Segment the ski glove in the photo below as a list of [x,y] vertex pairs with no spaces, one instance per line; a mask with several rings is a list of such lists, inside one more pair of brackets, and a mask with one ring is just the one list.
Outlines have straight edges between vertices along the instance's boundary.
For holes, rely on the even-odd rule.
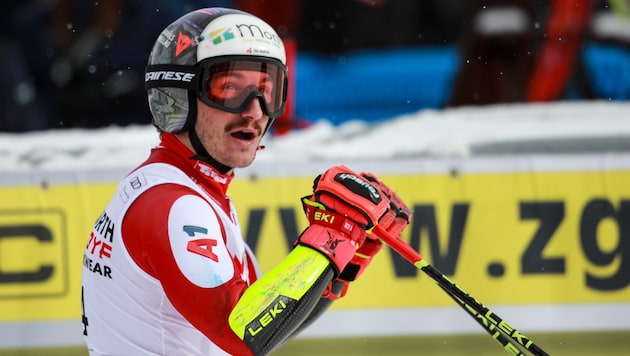
[[[382,194],[388,198],[390,204],[389,208],[381,218],[378,223],[379,227],[384,230],[392,236],[396,237],[400,237],[401,234],[411,221],[412,217],[412,212],[397,194],[386,185],[378,178],[371,173],[365,173],[365,172],[360,175],[376,187],[378,187]],[[368,238],[381,238],[376,234],[370,234]]]
[[[390,204],[389,208],[386,212],[380,219],[378,223],[379,227],[393,236],[399,237],[411,220],[411,211],[399,197],[396,193],[395,193],[377,177],[371,173],[361,173],[361,176],[366,179],[373,185],[379,188],[383,196],[388,197]],[[351,260],[340,274],[339,279],[350,282],[359,278],[372,261],[374,257],[382,248],[382,243],[377,233],[372,232],[361,247],[355,253]]]
[[335,270],[335,278],[343,270],[364,242],[367,236],[366,232],[372,229],[390,208],[389,199],[383,195],[381,189],[364,177],[354,172],[345,166],[341,165],[330,168],[314,180],[313,194],[302,198],[303,207],[310,225],[301,235],[297,242],[321,252],[330,260]]

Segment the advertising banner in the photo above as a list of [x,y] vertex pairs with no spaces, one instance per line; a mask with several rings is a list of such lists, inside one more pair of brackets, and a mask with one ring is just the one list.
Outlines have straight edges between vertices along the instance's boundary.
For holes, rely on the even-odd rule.
[[[579,157],[525,157],[469,159],[464,162],[433,162],[409,160],[384,164],[348,164],[353,170],[372,170],[405,200],[414,213],[413,221],[401,237],[435,267],[480,301],[493,306],[547,306],[629,304],[630,298],[630,156],[619,155],[611,165],[608,154]],[[91,228],[114,192],[118,181],[93,180],[79,173],[71,180],[57,179],[51,179],[41,184],[26,183],[4,177],[0,188],[0,324],[69,320],[81,322],[81,275],[84,251]],[[256,253],[263,272],[275,266],[290,250],[296,238],[307,225],[299,198],[311,193],[313,178],[328,164],[321,162],[294,167],[268,166],[261,170],[255,167],[239,172],[229,192],[239,212],[244,238]],[[453,301],[428,277],[389,248],[384,248],[360,280],[352,284],[347,296],[332,306],[332,312],[384,310],[428,310],[454,306]],[[92,273],[107,273],[92,265]],[[596,328],[606,328],[611,319]]]

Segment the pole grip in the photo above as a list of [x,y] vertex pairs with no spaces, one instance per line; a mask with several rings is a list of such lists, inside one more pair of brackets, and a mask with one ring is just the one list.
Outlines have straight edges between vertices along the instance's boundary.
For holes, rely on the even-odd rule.
[[419,253],[403,240],[399,237],[392,236],[388,232],[378,225],[376,225],[373,231],[377,236],[391,248],[413,264],[422,260],[423,259]]

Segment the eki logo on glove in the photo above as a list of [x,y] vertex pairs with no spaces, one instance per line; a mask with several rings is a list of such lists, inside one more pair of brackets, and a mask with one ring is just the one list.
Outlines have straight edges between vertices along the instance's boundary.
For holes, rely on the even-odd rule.
[[313,212],[314,220],[323,222],[331,224],[334,222],[335,217],[332,215],[331,214],[320,211]]

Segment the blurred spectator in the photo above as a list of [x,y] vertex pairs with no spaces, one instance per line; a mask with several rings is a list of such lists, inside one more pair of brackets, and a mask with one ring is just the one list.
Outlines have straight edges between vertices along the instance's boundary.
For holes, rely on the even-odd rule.
[[[564,31],[574,33],[579,32],[579,39],[574,41],[573,47],[566,44],[555,51],[562,51],[562,61],[566,58],[573,58],[573,62],[569,63],[571,70],[560,71],[556,76],[563,72],[567,80],[558,83],[549,90],[545,91],[539,90],[532,84],[530,88],[533,99],[538,101],[555,100],[556,95],[572,99],[591,99],[624,100],[630,99],[630,2],[623,0],[593,1],[588,8],[589,2],[582,3],[582,8],[572,8],[565,12]],[[573,18],[582,16],[582,21]],[[567,20],[571,20],[571,25],[567,24]],[[571,33],[566,37],[571,40]]]
[[232,1],[170,0],[110,0],[92,3],[81,0],[56,0],[57,5],[53,20],[57,57],[51,69],[51,79],[56,88],[51,93],[58,106],[57,115],[60,119],[59,126],[68,127],[98,127],[108,125],[146,124],[151,123],[144,86],[144,71],[147,56],[155,39],[164,26],[172,21],[173,15],[178,16],[200,7],[219,6],[230,6]]
[[463,33],[461,45],[461,67],[455,82],[450,105],[454,106],[469,105],[482,105],[494,103],[524,101],[526,97],[526,86],[532,71],[538,36],[536,26],[541,2],[533,0],[468,0],[468,18],[466,28]]
[[16,46],[4,37],[0,37],[0,66],[3,68],[10,68],[10,72],[3,79],[0,83],[0,131],[13,132],[21,132],[35,130],[41,130],[47,128],[48,123],[48,119],[40,105],[37,90],[31,74],[20,48]]
[[[110,0],[98,2],[88,2],[81,0],[32,0],[15,3],[3,3],[4,10],[1,15],[0,34],[2,50],[0,61],[10,65],[2,67],[11,79],[0,84],[0,93],[6,93],[0,101],[0,131],[21,131],[48,128],[71,127],[99,127],[108,125],[147,124],[151,122],[148,109],[143,77],[147,56],[155,39],[163,27],[172,21],[173,15],[188,13],[192,8],[215,6],[231,6],[233,1],[169,0]],[[21,102],[10,101],[17,87]]]
[[549,101],[562,99],[572,77],[582,71],[580,58],[580,54],[591,20],[593,9],[597,0],[551,0],[549,11],[544,28],[545,35],[541,47],[537,50],[535,66],[529,78],[526,99],[530,101]]
[[43,94],[39,88],[39,84],[34,66],[34,62],[42,62],[41,58],[34,61],[30,57],[34,47],[41,47],[43,38],[39,36],[32,36],[33,32],[41,33],[40,28],[41,21],[49,7],[44,1],[23,1],[18,3],[10,2],[4,2],[0,14],[0,66],[3,72],[3,79],[0,83],[0,131],[11,132],[18,132],[47,129],[49,122],[48,108]]
[[[472,0],[467,30],[464,32],[462,44],[462,66],[456,81],[451,101],[451,106],[466,105],[480,105],[507,102],[534,102],[573,99],[595,99],[601,96],[593,90],[592,81],[601,82],[601,70],[587,70],[584,57],[595,51],[586,51],[585,44],[589,41],[601,42],[601,37],[592,29],[594,8],[609,8],[609,1],[585,0],[553,0],[545,3],[525,0],[495,1],[480,1]],[[620,4],[619,0],[610,3]]]
[[612,100],[630,100],[630,3],[626,0],[611,0],[609,1],[601,1],[596,7],[593,14],[590,27],[583,48],[579,70],[576,86],[582,96],[589,98]]
[[172,15],[173,6],[164,9],[158,1],[144,0],[109,0],[95,3],[78,0],[58,0],[52,16],[52,30],[55,55],[50,72],[52,88],[50,94],[57,105],[55,114],[59,119],[56,126],[63,127],[97,127],[112,124],[127,124],[132,123],[147,124],[151,122],[147,107],[143,76],[146,56],[154,39],[159,31]]
[[461,20],[465,9],[459,0],[341,0],[304,0],[302,10],[298,40],[301,49],[326,53],[336,54],[354,50],[451,43],[456,40],[461,29]]

